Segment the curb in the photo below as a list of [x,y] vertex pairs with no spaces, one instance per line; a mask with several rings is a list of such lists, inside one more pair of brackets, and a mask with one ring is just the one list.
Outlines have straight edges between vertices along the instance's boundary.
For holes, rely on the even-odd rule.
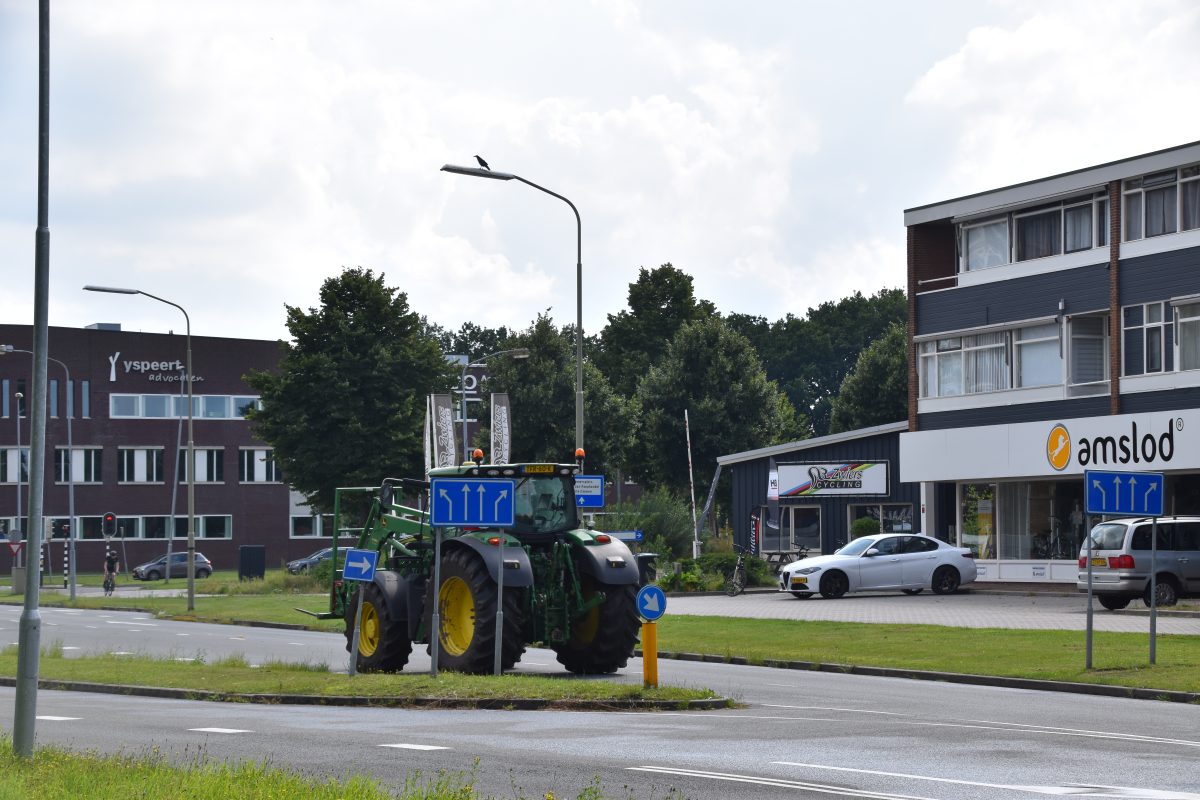
[[[726,709],[734,702],[728,698],[681,701],[651,700],[622,700],[600,701],[566,700],[543,700],[527,698],[458,698],[272,694],[260,693],[237,693],[131,685],[120,685],[39,678],[38,687],[42,689],[197,701],[254,703],[258,704],[392,708],[417,708],[463,710],[664,711]],[[15,687],[18,680],[8,677],[0,677],[0,686]]]
[[[743,657],[730,657],[707,654],[660,652],[659,657],[665,659],[775,668],[921,680],[1044,691],[1052,691],[1103,696],[1188,703],[1200,703],[1200,693],[1072,682],[916,670],[801,661],[786,661],[767,659],[751,661]],[[641,658],[642,652],[639,648],[633,655]]]

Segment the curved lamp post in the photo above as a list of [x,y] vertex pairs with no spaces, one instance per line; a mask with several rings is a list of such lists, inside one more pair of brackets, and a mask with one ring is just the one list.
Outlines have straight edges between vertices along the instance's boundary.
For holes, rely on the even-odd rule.
[[[173,302],[138,289],[109,287],[86,285],[83,290],[98,292],[135,295],[139,294],[177,308],[185,316],[186,334],[186,358],[188,439],[186,468],[188,491],[187,572],[187,611],[195,610],[195,528],[194,475],[195,469],[193,427],[192,355],[190,337],[190,318],[183,307]],[[174,520],[172,518],[170,535],[174,537]],[[166,569],[169,574],[170,563]]]
[[514,359],[524,359],[529,357],[529,350],[525,348],[514,348],[491,353],[473,361],[467,355],[467,361],[462,368],[460,378],[460,411],[462,418],[462,433],[463,459],[464,463],[470,460],[471,453],[468,440],[467,407],[465,383],[466,373],[469,368],[485,366],[485,361],[498,356],[507,355]]
[[[76,525],[74,497],[75,484],[72,460],[74,455],[72,433],[72,419],[74,412],[73,392],[69,369],[65,363],[57,359],[47,356],[47,361],[52,361],[63,368],[69,397],[67,411],[67,459],[69,520],[68,541],[69,554],[68,559],[68,582],[71,601],[76,600]],[[0,356],[10,353],[20,353],[33,355],[32,351],[16,348],[11,345],[0,345]],[[19,458],[19,440],[18,442],[18,460]]]
[[577,321],[576,344],[575,415],[576,430],[575,445],[577,450],[583,447],[584,425],[582,364],[583,360],[582,290],[581,236],[581,223],[578,211],[573,203],[563,196],[517,175],[485,169],[445,164],[440,171],[457,174],[503,181],[515,180],[564,201],[575,213],[577,224]]

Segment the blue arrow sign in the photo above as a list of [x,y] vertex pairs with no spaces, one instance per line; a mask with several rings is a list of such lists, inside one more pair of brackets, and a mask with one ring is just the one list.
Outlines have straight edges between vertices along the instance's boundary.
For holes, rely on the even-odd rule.
[[575,487],[576,505],[580,508],[604,508],[604,500],[605,479],[603,475],[575,475]]
[[1085,471],[1086,513],[1096,515],[1117,515],[1162,516],[1164,507],[1164,482],[1162,473],[1095,471]]
[[431,479],[430,496],[430,525],[434,527],[512,527],[514,523],[514,505],[515,481],[510,479],[444,478]]
[[372,582],[376,569],[378,555],[377,551],[359,549],[347,549],[342,576],[344,580],[367,582]]
[[654,622],[665,614],[667,599],[662,589],[653,585],[646,585],[641,588],[637,595],[636,602],[639,613],[646,622]]
[[643,530],[637,529],[635,530],[628,530],[612,531],[608,533],[612,536],[623,541],[641,542],[644,538]]

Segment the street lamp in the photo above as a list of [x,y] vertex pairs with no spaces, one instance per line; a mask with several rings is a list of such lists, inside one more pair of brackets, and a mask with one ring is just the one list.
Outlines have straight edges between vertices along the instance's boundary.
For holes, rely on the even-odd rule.
[[[187,610],[194,610],[195,550],[195,520],[194,475],[195,469],[193,427],[192,355],[190,337],[190,318],[183,307],[173,302],[138,289],[109,287],[86,285],[83,290],[98,292],[135,295],[139,294],[177,308],[185,316],[186,334],[186,359],[188,439],[186,468],[188,491],[187,572]],[[174,536],[174,520],[172,518],[170,536]]]
[[462,418],[462,441],[464,457],[464,462],[470,460],[471,452],[468,439],[467,408],[465,381],[467,370],[472,367],[480,367],[485,366],[485,362],[491,358],[503,355],[507,355],[514,359],[524,359],[529,357],[529,350],[525,348],[516,348],[494,352],[473,361],[467,356],[467,362],[462,367],[460,379],[460,411]]
[[576,217],[577,225],[577,304],[575,414],[576,429],[575,444],[576,450],[583,448],[584,415],[583,410],[583,337],[582,312],[581,220],[577,208],[569,199],[546,188],[514,174],[494,171],[485,169],[445,164],[440,171],[464,175],[505,181],[516,180],[561,200],[570,206]]
[[[76,548],[75,544],[76,528],[74,497],[75,486],[73,465],[71,461],[73,457],[72,420],[74,409],[72,385],[69,369],[65,363],[57,359],[47,356],[47,360],[56,363],[64,369],[66,386],[69,397],[67,412],[67,461],[69,504],[68,546],[69,550],[68,563],[70,600],[74,601],[76,597]],[[0,345],[0,356],[10,353],[21,353],[33,355],[32,351],[15,348],[11,345]],[[18,462],[20,457],[19,430],[18,426]]]

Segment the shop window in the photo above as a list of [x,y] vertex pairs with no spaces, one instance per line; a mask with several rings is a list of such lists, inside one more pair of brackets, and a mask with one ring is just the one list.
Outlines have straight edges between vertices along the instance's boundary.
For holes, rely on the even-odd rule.
[[996,490],[995,484],[986,484],[975,483],[961,485],[961,517],[959,546],[968,548],[977,559],[992,559],[996,557],[995,541],[996,525],[995,500]]

